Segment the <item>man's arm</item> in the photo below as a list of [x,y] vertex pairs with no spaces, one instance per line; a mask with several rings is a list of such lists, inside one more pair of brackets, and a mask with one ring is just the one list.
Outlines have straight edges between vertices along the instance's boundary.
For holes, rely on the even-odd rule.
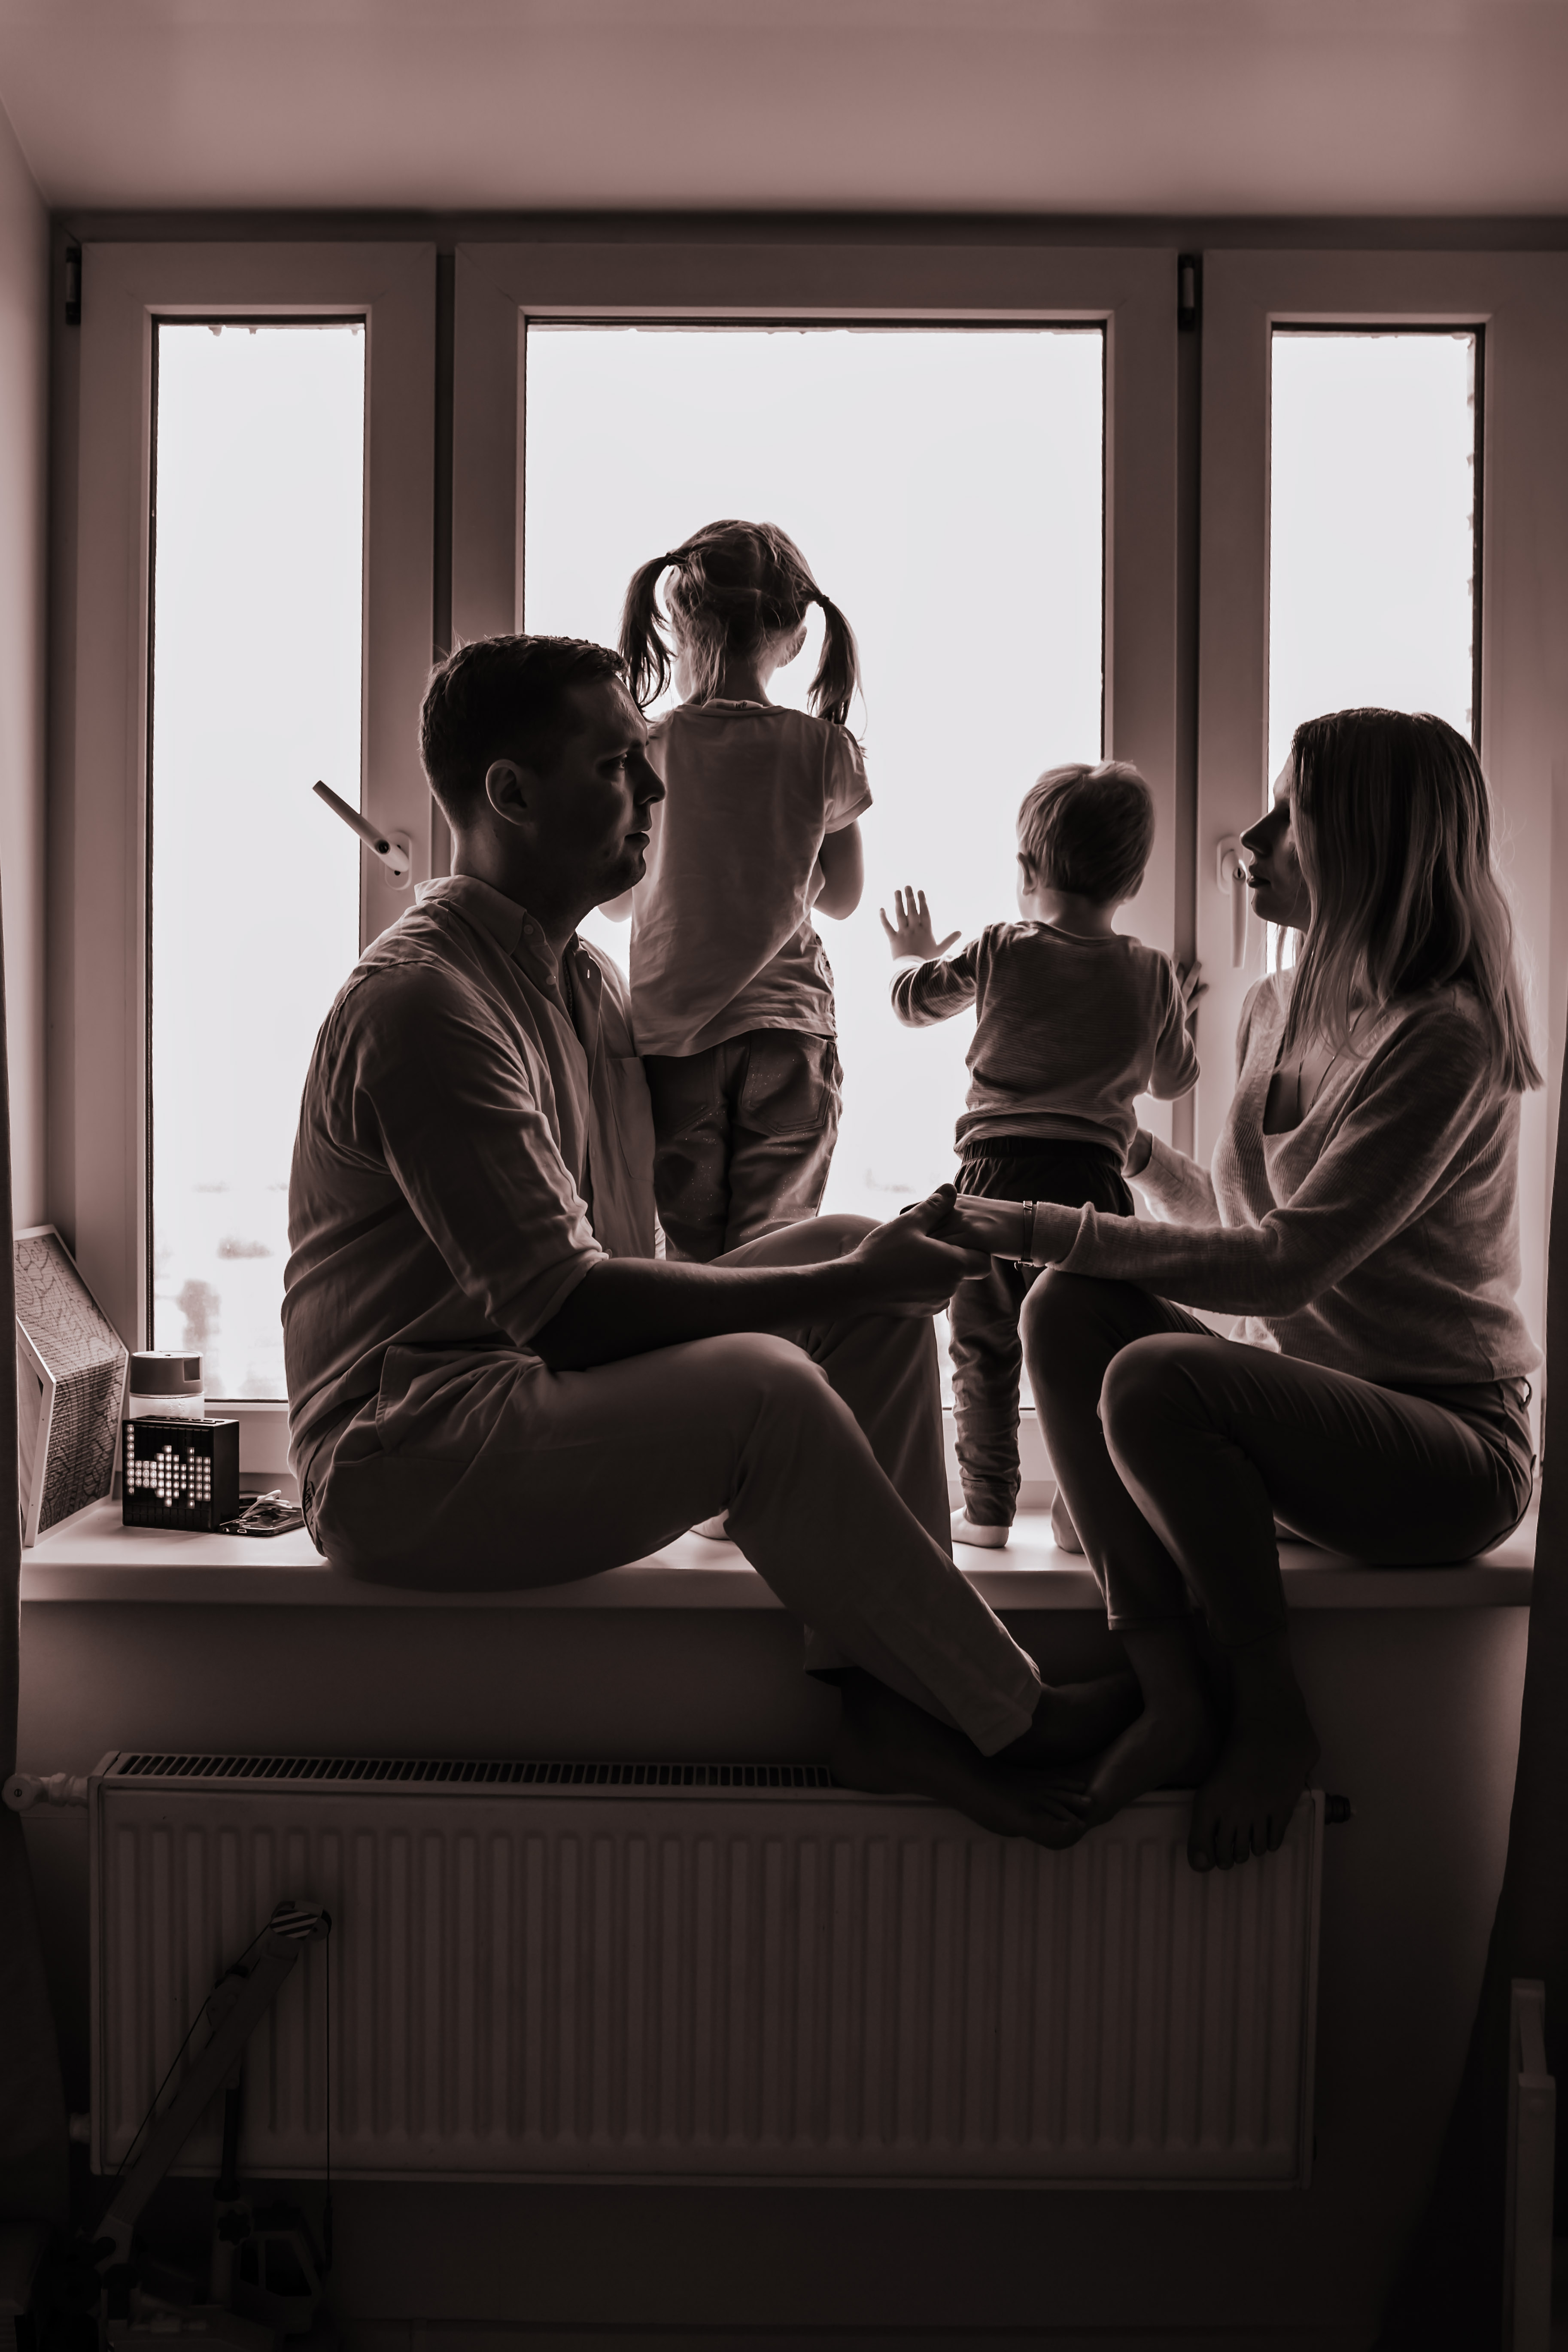
[[799,1267],[700,1265],[653,1260],[607,1259],[589,1267],[552,1318],[533,1335],[531,1345],[552,1370],[579,1370],[680,1342],[745,1331],[789,1333],[811,1323],[858,1314],[930,1315],[944,1307],[961,1280],[985,1270],[988,1258],[929,1238],[930,1232],[952,1208],[952,1187],[944,1187],[900,1217],[873,1229],[854,1251],[839,1258]]

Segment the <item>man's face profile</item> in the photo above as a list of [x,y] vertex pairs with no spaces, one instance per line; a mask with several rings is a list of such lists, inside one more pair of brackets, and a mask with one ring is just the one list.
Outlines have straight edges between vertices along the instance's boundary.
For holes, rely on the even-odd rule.
[[647,726],[621,682],[607,678],[570,689],[564,699],[576,722],[542,770],[527,772],[526,792],[537,859],[563,883],[581,887],[595,905],[633,887],[644,875],[652,806],[664,796],[664,786],[647,758]]

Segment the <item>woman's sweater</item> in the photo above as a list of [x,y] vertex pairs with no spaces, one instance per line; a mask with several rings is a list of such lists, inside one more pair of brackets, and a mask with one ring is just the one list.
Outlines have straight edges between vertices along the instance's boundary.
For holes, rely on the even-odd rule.
[[1157,1140],[1137,1181],[1163,1223],[1137,1223],[1083,1211],[1077,1242],[1057,1263],[1066,1271],[1133,1282],[1193,1307],[1247,1316],[1239,1339],[1374,1381],[1410,1387],[1479,1383],[1523,1375],[1542,1360],[1515,1302],[1520,1273],[1517,1186],[1520,1099],[1493,1076],[1480,1008],[1467,987],[1432,989],[1391,1005],[1334,1059],[1300,1125],[1287,1133],[1264,1135],[1264,1108],[1283,1029],[1292,975],[1268,977],[1248,993],[1238,1034],[1237,1090],[1213,1159],[1213,1173]]

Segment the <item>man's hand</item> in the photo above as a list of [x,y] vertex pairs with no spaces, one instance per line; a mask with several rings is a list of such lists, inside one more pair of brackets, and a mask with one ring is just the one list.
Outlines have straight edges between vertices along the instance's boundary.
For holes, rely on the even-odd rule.
[[936,940],[924,893],[910,887],[895,891],[895,921],[890,923],[885,909],[879,909],[880,922],[895,958],[914,957],[931,961],[946,951],[962,935],[955,929],[941,941]]
[[847,1260],[869,1284],[866,1310],[914,1317],[942,1311],[961,1281],[988,1270],[989,1253],[931,1238],[932,1228],[952,1216],[956,1197],[952,1186],[943,1185],[929,1198],[913,1205],[898,1218],[873,1228]]

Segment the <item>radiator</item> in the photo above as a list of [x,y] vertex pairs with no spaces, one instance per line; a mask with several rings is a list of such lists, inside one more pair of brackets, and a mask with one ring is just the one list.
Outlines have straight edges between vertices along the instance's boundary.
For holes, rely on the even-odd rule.
[[[1064,1854],[994,1836],[921,1800],[869,1798],[836,1788],[821,1768],[460,1763],[115,1754],[91,1778],[94,2163],[118,2165],[215,1980],[286,1895],[326,1903],[334,1930],[303,1958],[248,2047],[241,2162],[253,2176],[319,2177],[326,2167],[330,1990],[331,2169],[348,2178],[1025,2181],[1069,2185],[1306,2185],[1310,2158],[1322,1799],[1303,1797],[1279,1853],[1230,1873],[1193,1874],[1185,1862],[1186,1799],[1151,1796]],[[181,2170],[217,2171],[216,2107],[184,2148]]]

